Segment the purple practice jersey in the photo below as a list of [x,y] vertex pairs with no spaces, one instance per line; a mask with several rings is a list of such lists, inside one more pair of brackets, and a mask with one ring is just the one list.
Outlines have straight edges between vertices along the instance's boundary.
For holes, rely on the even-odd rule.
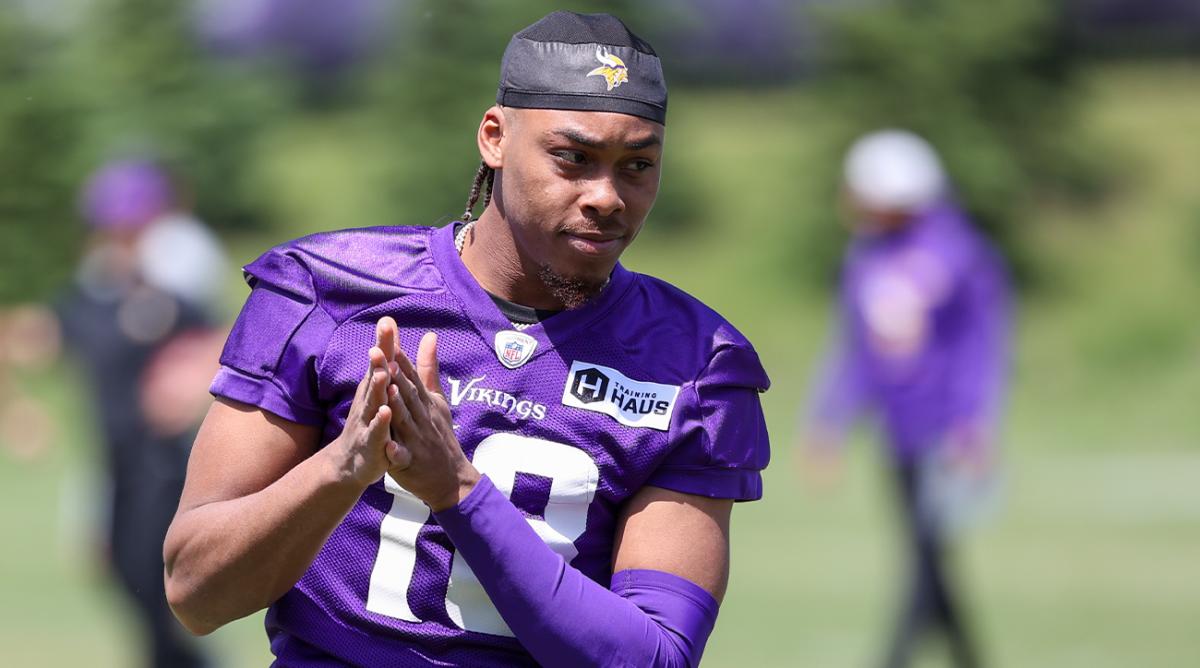
[[842,435],[857,416],[867,409],[877,410],[895,455],[907,461],[941,445],[952,429],[970,429],[980,446],[992,444],[1009,364],[1009,282],[1002,260],[956,206],[942,204],[922,213],[900,230],[856,238],[845,258],[840,297],[840,329],[834,351],[829,355],[814,402],[814,421],[826,432]]
[[[436,331],[443,390],[451,406],[456,435],[469,459],[516,505],[547,544],[587,576],[607,587],[611,575],[614,535],[622,504],[645,485],[710,497],[751,500],[762,496],[761,475],[770,455],[759,395],[770,383],[751,344],[718,314],[665,282],[616,267],[602,293],[580,308],[559,313],[518,334],[460,260],[447,228],[381,227],[317,234],[274,248],[245,268],[252,291],[229,337],[212,393],[256,406],[289,420],[323,428],[323,445],[340,435],[358,383],[365,376],[378,318],[391,315],[399,325],[401,345],[412,360],[423,332]],[[466,666],[534,665],[424,504],[386,476],[366,490],[296,586],[270,607],[266,622],[273,650],[283,665]]]

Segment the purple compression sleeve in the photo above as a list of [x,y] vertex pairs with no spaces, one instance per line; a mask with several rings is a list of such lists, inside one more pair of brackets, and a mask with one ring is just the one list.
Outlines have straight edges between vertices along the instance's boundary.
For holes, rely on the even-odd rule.
[[613,575],[611,592],[570,566],[541,540],[517,509],[484,475],[470,494],[457,505],[434,515],[478,578],[501,615],[521,643],[540,664],[547,666],[647,666],[680,667],[697,665],[716,620],[719,605],[708,592],[685,579],[663,572],[648,570],[627,570]]

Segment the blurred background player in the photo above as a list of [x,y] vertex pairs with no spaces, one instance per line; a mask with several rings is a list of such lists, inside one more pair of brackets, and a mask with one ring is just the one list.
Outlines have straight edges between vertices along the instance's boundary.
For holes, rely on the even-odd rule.
[[884,666],[906,666],[919,637],[928,629],[944,631],[956,666],[980,666],[980,657],[963,620],[963,601],[953,590],[945,568],[947,534],[952,525],[965,521],[991,484],[998,413],[1008,364],[1009,288],[1003,261],[952,200],[940,160],[928,143],[907,131],[887,130],[865,135],[850,148],[844,163],[844,197],[855,237],[846,254],[841,279],[837,336],[819,377],[806,441],[807,459],[817,477],[828,479],[840,466],[840,450],[851,424],[867,410],[877,413],[896,474],[912,560],[908,590],[884,658]]
[[[4,336],[9,364],[27,366],[46,364],[64,351],[82,371],[88,397],[93,401],[106,463],[107,493],[105,558],[133,604],[144,631],[147,666],[181,668],[208,664],[204,656],[175,620],[166,603],[162,575],[162,543],[181,490],[194,429],[209,402],[204,384],[215,371],[224,331],[217,326],[218,301],[228,262],[213,234],[183,209],[169,175],[159,165],[143,160],[120,160],[103,165],[85,184],[80,211],[91,228],[91,235],[73,281],[49,307],[25,306],[6,314]],[[33,401],[14,402],[20,413],[7,412],[5,432],[50,442],[54,434],[35,434],[25,424],[54,425]]]

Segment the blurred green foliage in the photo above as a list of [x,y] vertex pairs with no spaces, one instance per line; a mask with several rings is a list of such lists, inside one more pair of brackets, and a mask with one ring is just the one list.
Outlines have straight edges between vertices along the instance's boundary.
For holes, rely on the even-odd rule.
[[72,194],[81,163],[78,146],[83,131],[75,94],[49,59],[53,47],[50,40],[19,22],[13,14],[0,8],[0,78],[4,83],[4,94],[0,96],[0,304],[17,301],[31,293],[38,294],[61,282],[70,270],[69,258],[80,245],[76,227],[61,224],[74,218]]
[[[1078,81],[1078,59],[1069,49],[1060,6],[1040,0],[900,0],[848,7],[825,7],[815,15],[826,24],[828,42],[818,87],[821,103],[842,120],[825,145],[827,160],[836,165],[854,137],[884,127],[908,128],[929,139],[942,155],[959,196],[979,224],[1000,242],[1023,279],[1030,277],[1028,256],[1019,241],[1038,197],[1063,196],[1079,201],[1100,194],[1106,181],[1096,151],[1097,142],[1078,128],[1078,109],[1087,98]],[[829,208],[813,203],[803,209],[808,246],[826,250],[826,261],[816,266],[828,277],[840,244],[828,220]],[[817,193],[828,202],[837,198],[837,170],[828,170]]]
[[184,199],[196,198],[199,212],[214,225],[226,227],[259,221],[259,204],[244,178],[257,135],[289,107],[279,89],[284,80],[244,69],[225,68],[201,52],[188,32],[182,3],[163,3],[152,0],[97,0],[79,5],[81,14],[56,23],[36,22],[11,3],[0,7],[0,67],[7,91],[0,101],[0,243],[6,257],[0,268],[0,304],[44,298],[64,281],[89,233],[74,205],[86,174],[110,157],[145,156],[157,158],[181,176]]
[[[551,1],[505,2],[415,0],[397,5],[387,42],[368,60],[336,81],[306,79],[283,54],[269,52],[253,58],[223,58],[205,50],[196,38],[186,3],[163,3],[152,0],[95,0],[78,6],[81,14],[60,22],[39,23],[13,5],[0,6],[0,65],[20,95],[6,96],[0,108],[0,134],[5,146],[0,242],[22,258],[0,265],[0,304],[43,298],[65,279],[88,232],[72,205],[88,172],[109,158],[135,155],[157,158],[171,168],[200,217],[219,229],[283,237],[329,228],[383,224],[429,224],[459,213],[477,165],[474,132],[481,112],[493,103],[500,56],[510,36],[535,18],[558,8]],[[660,229],[693,217],[694,208],[679,183],[664,192],[656,214]],[[584,2],[574,10],[622,12],[629,2]]]
[[[275,240],[322,229],[381,224],[429,224],[459,214],[477,164],[473,136],[481,111],[492,103],[500,56],[509,37],[536,17],[560,7],[552,1],[412,0],[397,4],[388,38],[363,65],[316,86],[277,52],[250,58],[221,58],[207,51],[196,37],[188,3],[151,0],[92,0],[72,6],[80,15],[38,22],[18,4],[0,5],[0,65],[11,93],[0,102],[3,182],[0,198],[0,245],[17,258],[0,264],[0,303],[44,297],[70,270],[86,232],[72,206],[87,172],[112,156],[155,155],[179,175],[202,219],[228,231],[264,233]],[[1073,121],[1080,98],[1073,57],[1063,48],[1057,6],[1037,0],[899,0],[823,6],[816,18],[795,11],[803,35],[820,35],[801,51],[818,53],[815,105],[823,116],[821,169],[796,175],[796,188],[769,210],[792,218],[786,243],[774,245],[778,265],[830,277],[843,243],[834,220],[840,154],[856,134],[882,126],[906,126],[929,137],[943,153],[969,208],[1019,261],[1024,256],[1016,239],[1032,203],[1042,192],[1096,194],[1102,182],[1090,141],[1076,130]],[[714,204],[679,151],[667,151],[663,189],[647,234],[676,233],[708,223]],[[570,9],[624,14],[651,41],[684,30],[679,2],[673,15],[623,1],[578,3]],[[768,86],[725,80],[730,92],[753,101],[769,94]],[[797,246],[821,260],[795,263],[791,254]],[[674,87],[676,98],[686,97],[687,84]]]
[[296,108],[294,84],[266,64],[234,65],[215,60],[202,50],[190,27],[187,3],[152,0],[94,0],[86,5],[78,27],[64,35],[62,66],[69,74],[84,104],[80,110],[85,126],[85,151],[92,166],[114,155],[143,154],[157,157],[182,177],[182,186],[193,190],[199,212],[215,227],[255,224],[261,202],[247,186],[246,169],[254,160],[255,140],[266,128]]

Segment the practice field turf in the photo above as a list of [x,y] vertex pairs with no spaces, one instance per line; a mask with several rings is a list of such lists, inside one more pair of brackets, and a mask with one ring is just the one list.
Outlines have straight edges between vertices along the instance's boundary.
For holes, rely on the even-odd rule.
[[[1039,260],[1052,268],[1053,287],[1022,307],[1016,377],[1005,455],[1009,469],[1005,509],[994,521],[968,535],[956,564],[968,591],[977,632],[995,666],[1103,667],[1200,665],[1200,410],[1200,183],[1195,178],[1200,139],[1200,70],[1156,67],[1099,72],[1088,122],[1105,132],[1128,178],[1113,198],[1085,213],[1046,205],[1030,230]],[[666,277],[705,299],[741,327],[755,341],[776,384],[764,399],[776,454],[766,478],[766,500],[734,509],[732,584],[704,665],[854,667],[872,664],[891,618],[900,560],[886,469],[866,433],[857,438],[842,486],[822,492],[799,486],[790,451],[796,406],[804,397],[809,369],[826,334],[826,304],[790,282],[793,276],[763,257],[778,258],[779,203],[803,175],[812,143],[805,138],[822,120],[801,93],[780,93],[753,100],[729,95],[679,93],[673,100],[670,149],[704,187],[707,220],[683,238],[648,232],[629,254],[627,265]],[[93,457],[85,419],[65,408],[82,400],[63,382],[64,374],[32,384],[63,416],[64,441],[44,460],[25,465],[0,454],[0,663],[15,666],[134,666],[133,635],[120,597],[101,575],[90,533]],[[231,666],[267,665],[266,645],[258,615],[220,630],[208,641]],[[714,132],[729,118],[739,118],[753,133]],[[937,647],[931,647],[920,665],[944,665]]]

